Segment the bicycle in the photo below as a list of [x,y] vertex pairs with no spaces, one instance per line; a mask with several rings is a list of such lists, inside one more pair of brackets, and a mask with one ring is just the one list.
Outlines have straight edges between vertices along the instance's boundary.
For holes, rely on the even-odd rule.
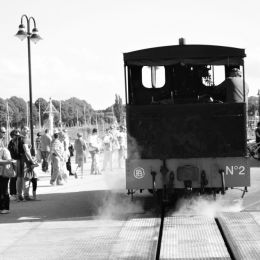
[[260,142],[258,143],[254,142],[256,141],[251,140],[251,141],[249,140],[247,144],[247,148],[248,154],[249,156],[257,160],[260,160],[259,154],[258,150],[260,149]]

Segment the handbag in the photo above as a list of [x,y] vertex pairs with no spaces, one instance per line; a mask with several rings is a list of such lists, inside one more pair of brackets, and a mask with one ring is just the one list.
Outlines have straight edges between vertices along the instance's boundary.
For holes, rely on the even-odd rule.
[[24,178],[27,182],[27,180],[31,180],[34,176],[34,171],[33,170],[29,170],[29,169],[25,171],[24,176]]
[[13,163],[10,163],[12,164],[7,165],[4,167],[2,176],[7,178],[11,178],[16,177],[15,167]]

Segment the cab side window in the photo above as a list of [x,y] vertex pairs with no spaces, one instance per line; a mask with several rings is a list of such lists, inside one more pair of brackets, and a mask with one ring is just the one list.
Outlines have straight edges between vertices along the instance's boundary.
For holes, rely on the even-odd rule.
[[165,84],[165,67],[163,66],[146,66],[142,67],[142,85],[146,88],[162,88]]

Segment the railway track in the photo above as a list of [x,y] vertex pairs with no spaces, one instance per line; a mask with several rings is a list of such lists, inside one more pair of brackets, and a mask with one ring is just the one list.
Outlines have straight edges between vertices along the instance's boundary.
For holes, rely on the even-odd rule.
[[145,215],[137,215],[126,220],[122,226],[109,250],[109,259],[152,259],[179,259],[203,259],[216,260],[225,259],[240,260],[244,259],[255,260],[260,260],[260,214],[257,212],[252,212],[222,213],[215,218],[198,215],[171,215],[165,212],[161,216]]

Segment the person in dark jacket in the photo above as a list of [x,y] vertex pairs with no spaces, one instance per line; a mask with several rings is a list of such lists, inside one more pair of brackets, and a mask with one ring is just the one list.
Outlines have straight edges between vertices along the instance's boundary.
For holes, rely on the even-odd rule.
[[[11,157],[11,158],[15,160],[17,159],[17,155],[15,151],[17,149],[16,145],[18,136],[20,135],[20,131],[17,129],[15,129],[10,132],[11,141],[10,139],[8,146],[8,150],[10,151]],[[16,176],[11,178],[10,177],[9,191],[11,198],[16,199],[17,193],[16,189],[16,185],[17,177]]]

